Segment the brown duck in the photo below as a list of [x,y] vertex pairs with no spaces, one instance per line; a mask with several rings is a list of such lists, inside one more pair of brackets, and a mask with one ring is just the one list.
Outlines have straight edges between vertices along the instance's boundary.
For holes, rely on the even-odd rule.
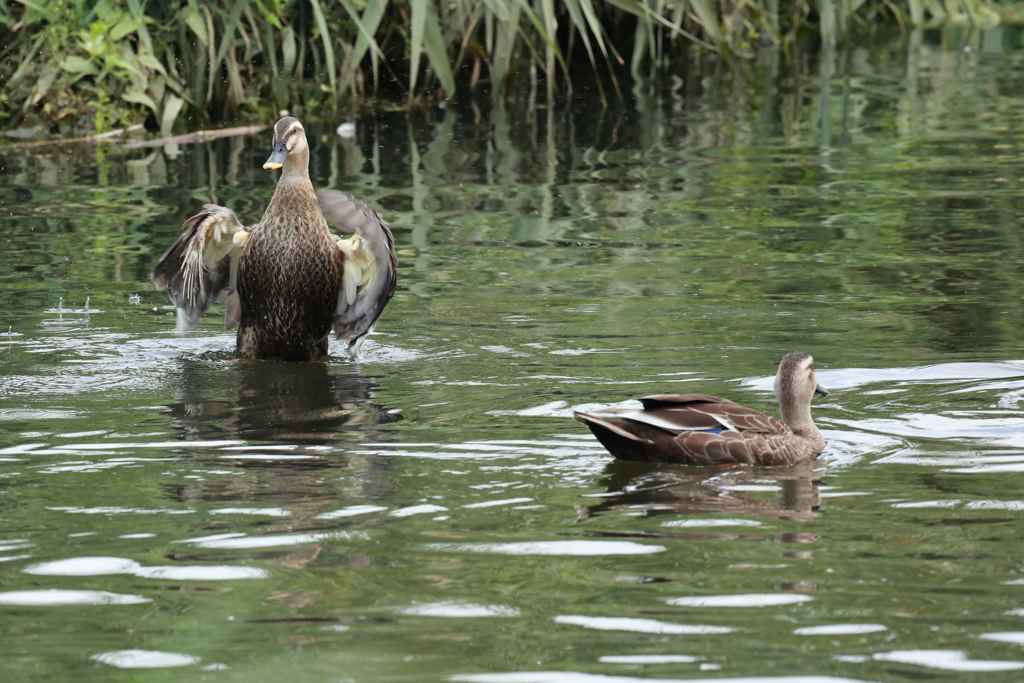
[[816,380],[813,358],[805,352],[791,352],[782,359],[775,379],[774,392],[780,406],[782,421],[722,398],[698,394],[677,395],[667,394],[641,398],[642,409],[611,408],[593,413],[574,413],[575,418],[587,425],[602,444],[617,458],[626,460],[666,462],[694,465],[725,465],[729,464],[782,465],[802,461],[821,452],[825,444],[824,438],[812,420],[810,409],[813,394],[828,395]]
[[[183,233],[158,262],[151,277],[158,290],[166,288],[177,309],[179,331],[191,330],[214,301],[227,296],[226,330],[238,323],[237,350],[241,357],[315,361],[327,354],[329,332],[333,329],[338,339],[347,341],[347,353],[353,359],[395,291],[397,262],[392,234],[378,213],[353,197],[331,190],[314,191],[309,175],[309,150],[303,127],[297,119],[288,116],[275,123],[273,150],[263,169],[283,169],[275,191],[259,224],[245,228],[231,209],[211,204],[183,224]],[[329,230],[326,218],[343,231],[356,233],[349,239],[342,239]]]

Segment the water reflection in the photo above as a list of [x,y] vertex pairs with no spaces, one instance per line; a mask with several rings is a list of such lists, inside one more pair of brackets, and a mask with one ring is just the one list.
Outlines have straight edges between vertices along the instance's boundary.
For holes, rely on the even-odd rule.
[[[763,468],[759,467],[715,468],[640,463],[613,460],[607,464],[600,483],[608,492],[600,495],[600,502],[578,508],[581,520],[610,511],[632,511],[650,518],[661,515],[732,514],[773,517],[794,521],[809,521],[819,516],[820,480],[824,473],[824,463],[809,461],[786,467]],[[689,526],[667,522],[662,526]],[[749,526],[742,521],[737,521],[733,526]],[[711,520],[709,526],[719,526]]]
[[291,445],[314,445],[335,444],[340,435],[353,434],[361,441],[389,440],[388,432],[375,429],[379,426],[400,421],[402,416],[374,403],[378,386],[373,378],[362,373],[358,365],[330,369],[327,365],[256,361],[237,361],[221,364],[183,360],[178,363],[173,376],[175,399],[168,412],[186,439],[228,438]]
[[[384,457],[351,452],[350,445],[393,441],[395,432],[380,428],[402,419],[376,403],[377,383],[357,365],[334,366],[262,361],[235,361],[221,362],[179,360],[172,378],[176,396],[167,413],[187,443],[230,439],[237,443],[209,452],[193,474],[163,488],[168,499],[191,504],[213,503],[205,529],[232,532],[184,541],[201,552],[175,552],[172,557],[180,562],[221,558],[232,561],[256,559],[289,567],[302,567],[315,560],[330,542],[350,537],[349,532],[335,530],[367,523],[350,517],[368,510],[388,509],[368,504],[395,495],[391,463]],[[340,503],[347,504],[352,515],[318,515]],[[225,476],[241,471],[250,476]],[[296,529],[307,529],[307,533],[289,533]]]
[[[154,260],[204,201],[232,205],[246,222],[257,219],[274,186],[264,171],[265,136],[153,151],[116,147],[0,153],[0,200],[8,246],[0,252],[0,286],[8,293],[0,320],[0,475],[11,503],[0,521],[3,615],[14,674],[101,680],[114,666],[163,662],[161,652],[222,662],[254,682],[345,667],[350,678],[522,681],[692,680],[700,669],[737,681],[771,669],[801,681],[870,680],[1019,668],[1021,497],[1007,481],[1024,470],[1021,354],[1020,119],[1021,54],[998,54],[989,31],[967,37],[972,53],[936,34],[912,33],[907,42],[858,46],[789,62],[769,48],[751,69],[692,74],[639,86],[630,101],[603,112],[576,97],[545,111],[470,111],[464,104],[367,116],[341,141],[327,125],[310,134],[314,184],[352,191],[380,209],[394,228],[403,266],[394,311],[360,366],[235,363],[229,336],[212,328],[175,338],[165,296],[146,284]],[[817,467],[694,469],[615,461],[568,416],[570,406],[687,388],[772,405],[769,382],[782,348],[814,351],[834,398],[818,408],[829,440],[827,488]],[[754,606],[779,597],[812,596],[804,605]]]
[[[628,101],[602,111],[580,94],[545,112],[475,111],[466,103],[411,112],[383,112],[357,120],[355,138],[338,138],[333,123],[309,123],[314,184],[351,190],[386,214],[404,251],[399,296],[436,297],[438,308],[462,306],[474,294],[447,286],[463,278],[526,292],[600,298],[709,297],[742,310],[759,294],[795,304],[870,304],[870,315],[840,316],[820,335],[854,333],[898,346],[962,352],[1002,347],[1016,339],[1009,310],[1018,309],[1022,291],[1014,264],[1021,251],[1013,228],[1019,191],[1010,75],[996,59],[958,50],[966,44],[998,55],[1013,43],[1012,31],[926,38],[919,29],[898,45],[863,44],[786,60],[769,48],[749,67],[704,74],[699,68],[663,83],[639,83]],[[244,220],[255,220],[273,188],[273,179],[258,169],[267,138],[249,135],[165,152],[106,146],[89,164],[69,155],[0,148],[0,163],[10,180],[0,202],[11,213],[6,233],[19,248],[0,255],[0,283],[16,286],[37,270],[39,282],[0,324],[21,323],[29,307],[47,308],[70,290],[90,291],[108,312],[113,301],[137,293],[151,264],[202,201],[233,205]],[[612,316],[616,333],[635,330],[634,318]],[[769,332],[794,333],[798,321],[776,321]],[[146,289],[147,303],[165,303],[164,297]]]

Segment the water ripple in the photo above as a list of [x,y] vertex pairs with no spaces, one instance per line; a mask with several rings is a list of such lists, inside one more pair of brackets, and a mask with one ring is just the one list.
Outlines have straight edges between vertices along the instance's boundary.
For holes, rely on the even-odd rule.
[[513,617],[520,616],[520,611],[510,607],[499,605],[485,605],[452,601],[445,601],[432,603],[415,603],[409,606],[395,609],[402,614],[412,616],[423,616],[453,618],[506,617]]
[[165,668],[187,666],[199,663],[200,658],[184,654],[149,650],[132,649],[93,654],[89,659],[118,668],[130,669],[151,668]]
[[426,546],[432,550],[443,551],[493,553],[515,555],[594,556],[617,555],[633,555],[663,552],[666,548],[660,545],[653,545],[622,541],[569,540],[565,541],[544,541],[509,543],[449,544],[433,544]]
[[958,672],[988,672],[1018,670],[1024,669],[1024,661],[1001,661],[979,660],[970,659],[963,651],[951,650],[896,650],[891,652],[879,653],[874,653],[871,658],[876,661],[888,661]]
[[776,606],[801,603],[813,600],[811,596],[799,594],[738,594],[736,595],[695,596],[672,598],[665,599],[667,603],[674,606],[697,607],[759,607]]
[[149,598],[136,595],[113,593],[104,591],[48,589],[0,592],[0,604],[5,605],[30,606],[73,606],[96,605],[132,605],[152,602]]
[[700,625],[681,624],[641,618],[613,617],[602,617],[578,615],[561,615],[552,618],[557,623],[574,625],[592,629],[601,630],[629,631],[643,633],[689,635],[710,635],[731,633],[735,630],[729,627]]

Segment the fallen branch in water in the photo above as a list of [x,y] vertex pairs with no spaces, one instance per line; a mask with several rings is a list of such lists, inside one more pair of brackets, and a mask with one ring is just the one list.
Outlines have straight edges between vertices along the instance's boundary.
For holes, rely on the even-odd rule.
[[106,140],[123,134],[127,132],[132,132],[143,129],[143,124],[137,124],[126,128],[118,129],[100,134],[79,137],[50,140],[38,140],[34,141],[0,144],[6,147],[23,148],[27,148],[51,145],[90,143]]
[[153,140],[133,141],[125,144],[124,147],[129,149],[162,146],[166,144],[186,144],[209,141],[220,138],[251,134],[260,132],[270,127],[266,125],[256,125],[197,132]]
[[[155,140],[142,140],[126,142],[123,148],[130,149],[162,146],[166,144],[186,144],[209,141],[215,139],[257,133],[267,129],[267,124],[205,131],[168,137]],[[5,144],[0,141],[0,147],[17,148],[28,148],[55,145],[92,143],[110,140],[125,133],[143,129],[143,124],[137,124],[126,128],[118,129],[101,134],[72,138],[11,143]]]

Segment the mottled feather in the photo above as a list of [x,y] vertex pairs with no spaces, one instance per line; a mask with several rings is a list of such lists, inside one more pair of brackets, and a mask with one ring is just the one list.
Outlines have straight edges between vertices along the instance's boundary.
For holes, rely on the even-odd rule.
[[231,209],[207,203],[202,211],[184,222],[182,234],[162,256],[150,277],[158,290],[166,289],[178,312],[178,331],[186,331],[193,329],[198,320],[215,301],[234,289],[237,263],[248,234]]
[[349,239],[337,238],[337,246],[345,255],[345,274],[332,327],[338,339],[347,341],[347,353],[354,358],[362,342],[373,329],[376,321],[394,294],[396,286],[397,262],[392,233],[379,214],[358,199],[334,190],[319,190],[317,196],[323,213],[340,231],[355,234]]
[[227,294],[226,329],[238,324],[237,349],[242,357],[314,361],[326,354],[331,327],[347,345],[347,352],[353,357],[395,291],[396,260],[393,237],[380,216],[361,202],[338,192],[324,191],[325,209],[342,229],[356,234],[344,241],[330,231],[309,177],[309,148],[301,122],[288,116],[275,124],[273,149],[264,169],[283,169],[275,191],[260,222],[246,231],[230,209],[211,205],[184,223],[184,232],[158,263],[151,278],[159,289],[167,288],[179,314],[179,329],[190,330],[214,301]]

